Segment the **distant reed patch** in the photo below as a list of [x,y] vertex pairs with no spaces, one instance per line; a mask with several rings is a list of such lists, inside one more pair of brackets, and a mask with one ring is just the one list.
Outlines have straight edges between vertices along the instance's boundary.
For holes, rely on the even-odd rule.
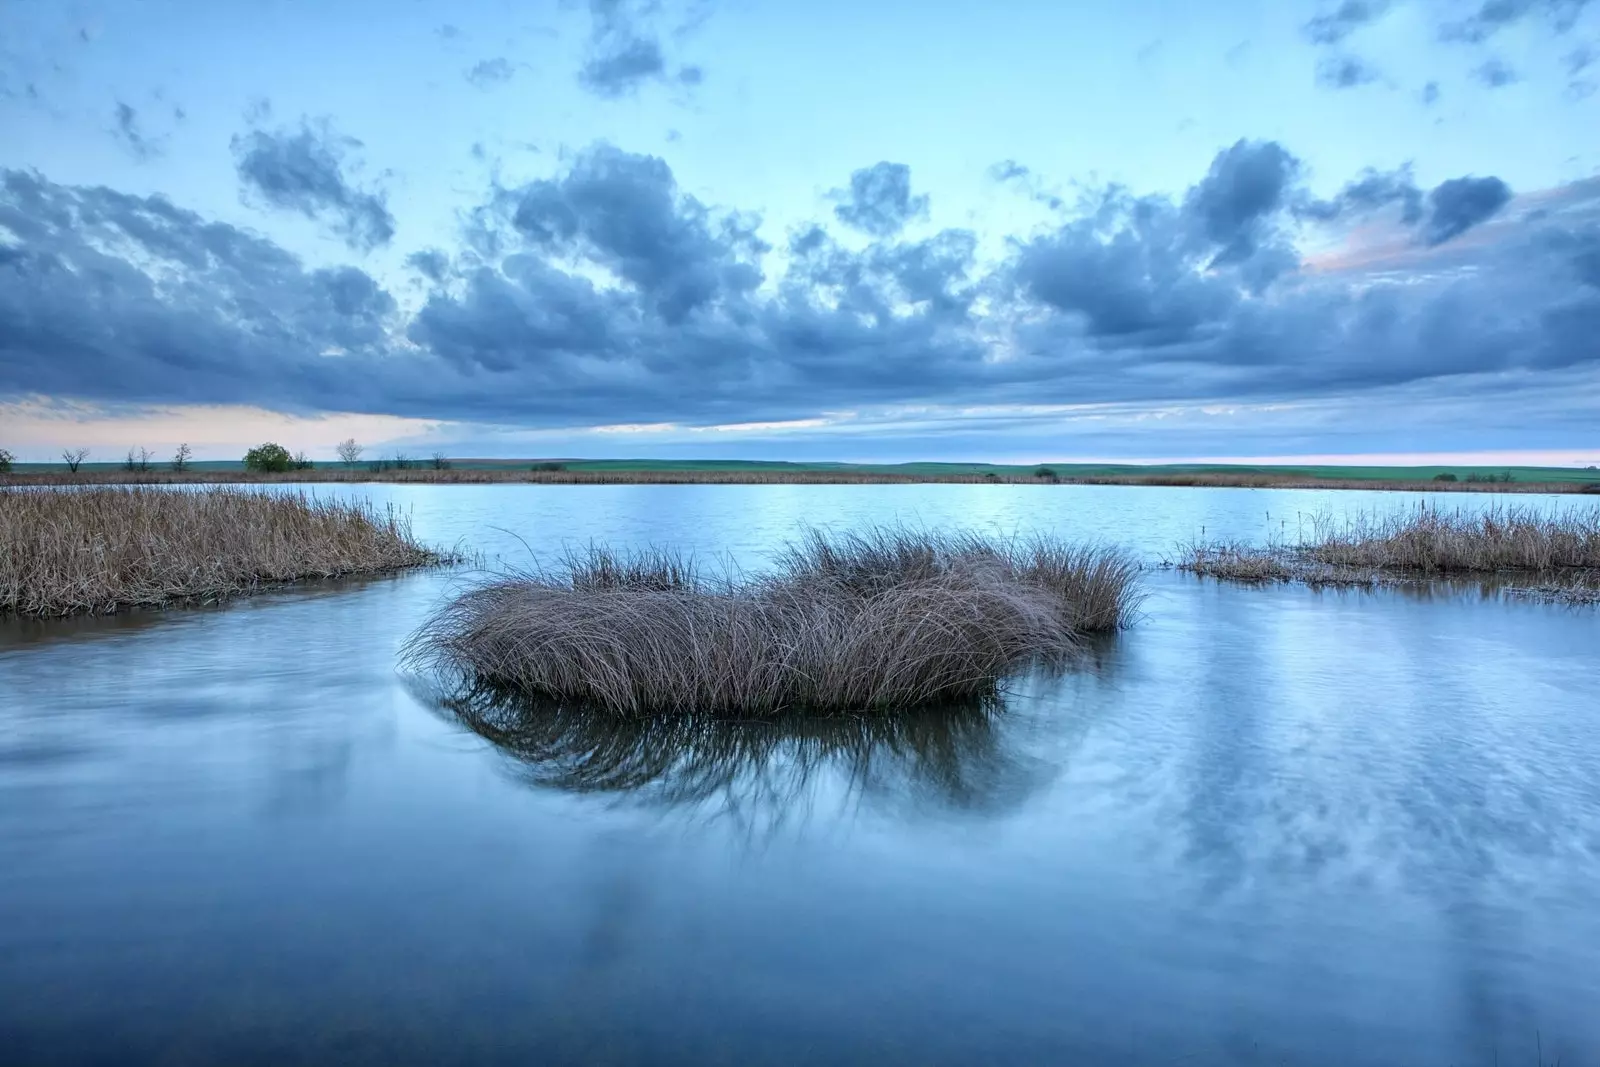
[[406,518],[393,511],[378,511],[367,503],[321,500],[300,493],[213,489],[189,491],[136,488],[29,489],[0,488],[0,614],[60,616],[162,606],[185,600],[216,601],[286,582],[382,572],[440,563],[445,557],[415,541]]
[[1548,514],[1531,508],[1503,506],[1474,511],[1422,506],[1407,513],[1382,517],[1358,516],[1338,521],[1325,516],[1311,518],[1298,540],[1255,545],[1233,542],[1200,542],[1187,547],[1177,565],[1180,569],[1223,579],[1250,582],[1299,581],[1314,585],[1373,585],[1387,582],[1466,577],[1503,579],[1512,591],[1571,601],[1594,601],[1600,593],[1600,509],[1572,509]]
[[690,558],[664,549],[625,553],[598,546],[570,554],[551,568],[494,578],[470,589],[441,609],[413,638],[407,655],[414,666],[460,675],[466,681],[631,717],[683,713],[733,716],[892,710],[983,698],[994,693],[1004,677],[1031,662],[1069,657],[1083,635],[1123,628],[1136,607],[1136,563],[1116,549],[1067,545],[1047,538],[1002,538],[878,529],[846,535],[812,530],[785,548],[770,571],[749,575],[727,570],[707,574]]

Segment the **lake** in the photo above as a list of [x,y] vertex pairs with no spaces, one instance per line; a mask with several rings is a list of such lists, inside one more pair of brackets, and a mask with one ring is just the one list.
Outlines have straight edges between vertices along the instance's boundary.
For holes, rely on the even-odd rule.
[[[1600,1063],[1600,611],[1431,588],[1362,592],[1230,587],[1152,568],[1141,621],[1064,675],[1021,678],[1001,714],[945,720],[625,727],[575,718],[521,744],[494,744],[465,727],[430,681],[399,670],[400,645],[464,575],[434,572],[265,595],[223,607],[72,621],[0,623],[0,1064],[1032,1063],[1353,1064]],[[803,522],[1040,530],[1124,544],[1152,563],[1189,538],[1293,536],[1308,515],[1408,509],[1421,497],[1383,493],[1067,486],[321,486],[318,495],[360,495],[407,510],[424,540],[480,551],[489,565],[523,565],[574,543],[673,544],[754,568]],[[1593,501],[1515,496],[1516,506],[1593,507]],[[1485,508],[1493,496],[1436,496],[1443,507]]]

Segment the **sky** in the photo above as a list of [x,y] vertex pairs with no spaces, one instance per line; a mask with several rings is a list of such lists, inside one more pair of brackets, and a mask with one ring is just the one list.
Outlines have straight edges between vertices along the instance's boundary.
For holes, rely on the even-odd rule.
[[503,2],[216,0],[0,0],[0,447],[33,462],[86,446],[95,460],[189,443],[198,458],[231,458],[267,439],[325,460],[349,436],[376,454],[908,461],[1395,459],[1600,464],[1600,5],[1580,0],[1233,0],[1105,4],[752,0]]

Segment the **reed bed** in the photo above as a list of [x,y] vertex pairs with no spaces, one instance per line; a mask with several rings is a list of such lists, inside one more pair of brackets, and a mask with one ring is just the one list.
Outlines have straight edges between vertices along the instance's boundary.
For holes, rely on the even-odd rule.
[[408,652],[413,665],[461,675],[466,681],[635,718],[661,714],[760,716],[890,710],[977,699],[994,694],[1004,677],[1033,661],[1065,659],[1085,634],[1124,627],[1136,605],[1135,562],[1112,548],[1066,546],[1046,539],[1007,539],[880,529],[846,536],[811,530],[781,553],[773,570],[749,576],[729,570],[707,575],[689,558],[665,550],[621,554],[599,545],[568,555],[553,568],[491,579],[445,605],[414,637]]
[[1388,581],[1456,577],[1494,577],[1565,599],[1593,599],[1593,590],[1600,585],[1600,510],[1572,510],[1554,514],[1504,505],[1475,512],[1421,506],[1406,514],[1376,517],[1362,515],[1339,522],[1324,516],[1311,519],[1308,532],[1292,543],[1277,542],[1259,546],[1237,543],[1199,543],[1188,547],[1178,567],[1200,574],[1237,581],[1302,581],[1312,584],[1376,584]]
[[217,601],[280,583],[391,571],[443,562],[446,557],[414,541],[406,517],[362,503],[319,500],[300,494],[221,489],[178,491],[144,488],[0,489],[0,614],[59,616],[168,605],[178,601]]

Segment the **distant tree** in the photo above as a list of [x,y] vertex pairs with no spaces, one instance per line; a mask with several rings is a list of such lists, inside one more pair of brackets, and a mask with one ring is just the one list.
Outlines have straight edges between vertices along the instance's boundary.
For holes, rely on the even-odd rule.
[[313,461],[309,459],[303,451],[299,451],[294,454],[292,464],[294,470],[300,471],[313,469],[314,465]]
[[441,471],[450,469],[450,463],[447,457],[441,452],[434,452],[431,458],[431,464],[433,469],[437,471]]
[[151,460],[154,454],[148,449],[140,446],[138,453],[137,469],[141,472],[147,472],[151,470]]
[[130,472],[138,471],[138,458],[136,450],[130,447],[125,458],[123,469]]
[[1042,480],[1054,482],[1059,480],[1059,476],[1053,468],[1041,465],[1033,472],[1035,478]]
[[0,474],[11,472],[15,458],[14,454],[4,448],[0,448]]
[[402,470],[407,470],[411,468],[412,461],[407,454],[402,451],[397,451],[392,461],[393,469]]
[[1438,482],[1458,482],[1458,475],[1448,472],[1443,472],[1434,476],[1433,481]]
[[178,447],[171,462],[172,469],[177,472],[187,471],[192,455],[192,449],[185,443],[181,443]]
[[69,472],[76,473],[85,457],[89,454],[89,449],[83,448],[62,450],[61,456],[69,468]]
[[287,449],[280,445],[268,442],[248,451],[244,458],[244,464],[247,471],[268,473],[277,473],[286,472],[292,469],[294,461]]
[[566,470],[565,464],[551,461],[535,463],[530,469],[536,472],[558,472]]
[[353,467],[359,460],[364,450],[352,437],[339,443],[336,448],[337,457],[348,467]]

